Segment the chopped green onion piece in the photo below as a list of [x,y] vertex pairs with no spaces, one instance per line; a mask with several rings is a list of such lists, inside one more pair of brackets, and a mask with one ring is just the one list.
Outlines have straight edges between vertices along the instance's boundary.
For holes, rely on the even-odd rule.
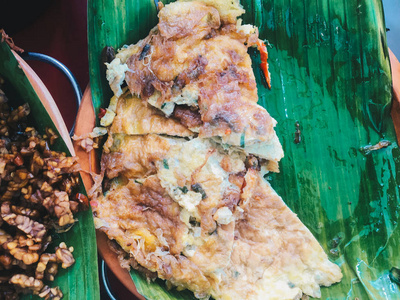
[[244,148],[245,146],[245,132],[244,130],[240,138],[240,147]]
[[199,183],[197,183],[191,186],[191,187],[194,192],[199,193],[202,195],[202,199],[208,198],[207,197],[207,196],[205,192]]
[[163,165],[165,169],[169,169],[169,167],[167,159],[163,159]]
[[185,194],[188,192],[188,188],[185,186],[181,187],[177,187]]

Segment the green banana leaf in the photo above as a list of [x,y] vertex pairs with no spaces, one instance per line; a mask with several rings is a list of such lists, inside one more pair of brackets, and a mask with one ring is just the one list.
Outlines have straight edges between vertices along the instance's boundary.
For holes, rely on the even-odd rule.
[[[62,242],[66,243],[68,247],[73,246],[74,250],[73,254],[76,261],[74,265],[67,269],[60,269],[54,282],[49,284],[51,286],[59,286],[64,294],[63,299],[99,299],[99,284],[96,239],[91,209],[77,214],[76,216],[78,220],[68,232],[64,233],[54,233],[52,245],[58,245]],[[28,103],[31,110],[29,117],[29,121],[42,135],[46,127],[52,128],[59,135],[50,117],[14,56],[5,42],[0,42],[0,76],[5,80],[4,91],[10,101],[12,107],[20,105],[24,103]],[[69,155],[71,154],[63,140],[59,137],[51,149],[65,152]],[[24,299],[39,299],[39,297],[33,296],[25,296]],[[80,193],[86,193],[82,183],[80,187]]]
[[[250,50],[258,86],[259,101],[278,122],[276,130],[285,152],[285,156],[280,163],[280,173],[269,175],[268,179],[287,204],[313,233],[331,259],[341,267],[344,277],[340,283],[328,288],[322,288],[322,299],[400,299],[400,289],[389,277],[390,268],[400,266],[400,231],[398,227],[400,208],[399,186],[400,182],[400,153],[390,115],[391,99],[391,77],[382,4],[380,0],[296,0],[240,0],[247,13],[243,16],[244,22],[259,26],[260,37],[266,41],[269,53],[269,68],[272,80],[271,90],[264,87],[259,68],[260,58],[258,52]],[[145,36],[157,22],[155,5],[152,0],[120,0],[88,0],[88,32],[90,73],[93,101],[96,110],[107,105],[111,92],[105,81],[105,75],[100,66],[100,54],[104,46],[119,48],[126,44],[134,43]],[[167,292],[163,283],[158,282],[148,285],[142,277],[132,270],[131,275],[140,293],[150,299],[192,299],[185,294]],[[385,140],[388,147],[369,152],[369,147]],[[295,143],[296,131],[301,137],[300,143]]]

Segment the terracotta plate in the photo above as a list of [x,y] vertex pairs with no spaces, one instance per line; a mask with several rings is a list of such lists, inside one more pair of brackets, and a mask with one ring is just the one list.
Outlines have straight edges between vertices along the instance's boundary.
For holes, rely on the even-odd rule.
[[[120,266],[117,256],[110,248],[107,242],[108,238],[105,234],[99,231],[96,231],[97,243],[98,249],[102,257],[105,261],[108,267],[128,290],[140,299],[146,299],[138,293],[128,271]],[[78,113],[76,121],[75,134],[78,136],[91,132],[95,126],[96,117],[95,116],[92,101],[90,86],[88,86],[85,91],[82,100]],[[99,173],[99,162],[98,157],[94,151],[88,153],[79,146],[74,144],[75,151],[80,160],[81,166],[86,171]],[[82,179],[86,189],[88,191],[93,184],[91,176],[86,173],[81,173]]]

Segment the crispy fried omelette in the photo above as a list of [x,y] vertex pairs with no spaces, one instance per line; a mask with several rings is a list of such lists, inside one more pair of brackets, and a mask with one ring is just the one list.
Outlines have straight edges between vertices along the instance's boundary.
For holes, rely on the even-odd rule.
[[[108,67],[107,77],[116,96],[122,95],[121,83],[125,79],[131,93],[140,96],[142,100],[163,112],[167,117],[175,119],[202,138],[212,138],[226,144],[248,148],[248,152],[256,154],[268,160],[279,161],[283,156],[282,148],[274,130],[276,122],[258,103],[257,88],[247,49],[255,45],[258,39],[258,29],[252,26],[236,24],[236,16],[244,11],[237,8],[229,1],[210,1],[210,3],[219,3],[223,18],[215,7],[199,2],[181,2],[167,6],[159,12],[159,25],[151,31],[148,37],[122,50]],[[124,122],[131,122],[128,118]]]
[[[159,277],[180,289],[189,289],[199,298],[211,296],[218,299],[300,299],[305,294],[320,298],[320,286],[328,286],[341,280],[342,275],[338,266],[330,262],[320,245],[309,231],[263,178],[264,173],[278,170],[277,163],[283,156],[282,148],[274,130],[275,122],[265,109],[257,104],[257,89],[247,48],[257,43],[258,33],[255,27],[241,24],[236,18],[244,12],[237,1],[207,0],[171,3],[159,11],[159,23],[144,40],[121,50],[114,61],[109,64],[107,76],[115,95],[102,122],[108,129],[108,139],[104,145],[101,163],[103,178],[102,188],[95,197],[98,205],[94,208],[96,228],[102,230],[128,254],[132,267],[145,271],[148,278]],[[124,80],[128,84],[128,92],[120,88]]]

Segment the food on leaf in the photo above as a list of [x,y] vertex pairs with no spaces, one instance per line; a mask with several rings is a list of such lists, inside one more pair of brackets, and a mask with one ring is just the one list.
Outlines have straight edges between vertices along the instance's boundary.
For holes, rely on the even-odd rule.
[[[263,72],[268,71],[266,46],[258,38],[258,30],[255,26],[241,24],[237,17],[244,12],[238,1],[181,1],[166,5],[159,13],[159,23],[148,36],[136,44],[121,49],[108,67],[107,78],[115,94],[108,109],[116,113],[111,123],[107,118],[108,138],[103,148],[101,181],[91,197],[94,204],[95,226],[117,242],[122,265],[140,270],[149,280],[159,277],[178,289],[190,289],[197,298],[212,297],[216,299],[300,299],[303,294],[320,298],[320,286],[329,286],[341,280],[342,275],[339,267],[331,262],[315,238],[264,179],[266,173],[279,171],[278,163],[284,154],[274,129],[276,122],[258,103],[257,88],[247,48],[258,45],[261,55]],[[124,91],[120,86],[125,79],[129,92]]]

